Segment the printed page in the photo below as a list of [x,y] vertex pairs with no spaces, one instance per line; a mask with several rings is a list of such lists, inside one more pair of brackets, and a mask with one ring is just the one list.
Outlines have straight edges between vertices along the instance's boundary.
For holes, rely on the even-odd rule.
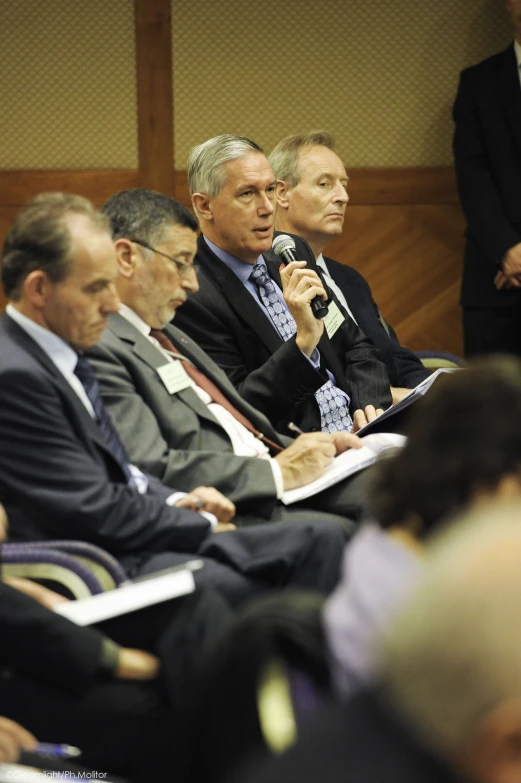
[[288,505],[310,497],[369,466],[374,463],[379,453],[390,448],[402,448],[406,441],[405,436],[392,433],[377,433],[372,435],[367,435],[364,439],[364,445],[359,449],[350,449],[337,456],[321,477],[301,487],[283,492],[282,502]]
[[202,561],[191,561],[185,566],[169,570],[158,575],[152,575],[127,583],[116,589],[82,599],[61,604],[54,610],[79,625],[91,625],[98,622],[193,592],[195,588],[193,571],[202,567]]

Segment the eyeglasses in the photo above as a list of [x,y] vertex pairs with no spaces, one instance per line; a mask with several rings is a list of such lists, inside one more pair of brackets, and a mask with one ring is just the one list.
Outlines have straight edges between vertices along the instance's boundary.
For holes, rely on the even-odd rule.
[[192,263],[187,263],[156,249],[143,240],[131,239],[130,241],[143,247],[166,258],[175,264],[181,277],[188,277],[192,272],[197,274],[197,266]]

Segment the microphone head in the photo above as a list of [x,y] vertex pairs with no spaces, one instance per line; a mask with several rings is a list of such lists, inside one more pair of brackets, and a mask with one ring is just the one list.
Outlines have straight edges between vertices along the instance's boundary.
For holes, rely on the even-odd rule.
[[273,252],[279,257],[282,258],[284,253],[287,251],[296,251],[296,245],[294,239],[290,236],[286,234],[280,234],[273,240],[272,247]]

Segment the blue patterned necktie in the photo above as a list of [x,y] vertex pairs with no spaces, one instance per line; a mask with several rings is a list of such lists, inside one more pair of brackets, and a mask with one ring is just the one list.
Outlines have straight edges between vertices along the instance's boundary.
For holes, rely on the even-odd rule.
[[126,478],[128,484],[135,487],[136,483],[129,467],[129,459],[124,446],[106,410],[101,397],[100,388],[94,371],[88,360],[79,355],[74,373],[80,381],[93,408],[99,429],[108,448],[114,458],[120,466]]
[[[280,296],[268,272],[266,265],[258,261],[254,266],[249,279],[256,285],[260,298],[284,342],[291,338],[296,332],[296,325],[292,315],[281,301]],[[315,397],[319,406],[321,417],[321,430],[324,432],[351,431],[353,424],[347,405],[346,399],[329,379],[322,387],[315,392]]]

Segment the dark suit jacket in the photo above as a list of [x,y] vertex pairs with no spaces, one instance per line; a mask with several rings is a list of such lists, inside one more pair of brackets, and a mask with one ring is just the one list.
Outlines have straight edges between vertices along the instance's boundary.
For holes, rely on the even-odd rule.
[[[367,282],[361,274],[351,267],[340,263],[330,258],[324,257],[331,277],[341,289],[361,331],[369,338],[379,351],[380,359],[385,362],[391,385],[399,387],[412,388],[431,374],[410,349],[401,346],[395,332],[383,319]],[[307,242],[299,236],[290,234],[295,241],[297,257],[305,261],[322,277],[321,271],[316,265],[313,253]],[[331,290],[327,288],[329,294],[343,311],[342,304]]]
[[316,783],[321,780],[330,783],[457,783],[458,779],[446,766],[444,762],[424,747],[400,722],[380,699],[374,689],[358,694],[345,705],[331,707],[318,714],[312,724],[306,725],[298,742],[281,756],[272,757],[261,765],[258,760],[232,778],[234,783],[286,783],[293,780],[302,783]]
[[521,93],[514,49],[512,44],[505,50],[462,72],[453,112],[455,124],[454,153],[460,199],[467,222],[464,267],[461,301],[464,307],[497,307],[514,304],[521,300],[520,289],[497,291],[492,281],[506,251],[521,241]]
[[[165,356],[141,332],[119,314],[109,316],[109,325],[98,344],[88,352],[88,357],[97,374],[105,404],[112,416],[132,460],[143,469],[160,478],[163,483],[188,491],[199,485],[214,486],[233,501],[241,512],[250,512],[269,517],[277,501],[272,471],[269,462],[255,458],[235,456],[226,432],[191,387],[170,395],[156,370],[165,364]],[[175,347],[211,380],[240,412],[259,430],[271,440],[284,447],[292,442],[291,438],[278,435],[266,418],[245,401],[230,382],[223,371],[189,338],[173,325],[165,330]]]
[[[350,395],[352,411],[369,404],[386,408],[391,404],[389,381],[384,365],[377,357],[377,352],[352,321],[344,323],[330,341],[325,333],[319,343],[321,366],[317,371],[298,348],[294,337],[284,342],[266,316],[233,272],[215,256],[201,235],[195,262],[200,266],[199,277],[200,291],[191,295],[176,315],[176,322],[198,345],[210,355],[225,372],[244,398],[268,417],[277,430],[284,432],[288,421],[293,421],[304,431],[320,430],[320,412],[313,394],[328,380],[326,370],[332,371],[337,385]],[[271,276],[280,285],[278,265],[266,260]]]
[[10,520],[10,535],[16,540],[79,538],[102,546],[124,561],[130,553],[170,551],[195,552],[207,535],[210,523],[194,512],[168,507],[165,500],[172,491],[150,475],[148,492],[142,496],[128,486],[121,469],[106,446],[98,428],[73,390],[47,355],[8,315],[4,314],[0,320],[0,493]]

